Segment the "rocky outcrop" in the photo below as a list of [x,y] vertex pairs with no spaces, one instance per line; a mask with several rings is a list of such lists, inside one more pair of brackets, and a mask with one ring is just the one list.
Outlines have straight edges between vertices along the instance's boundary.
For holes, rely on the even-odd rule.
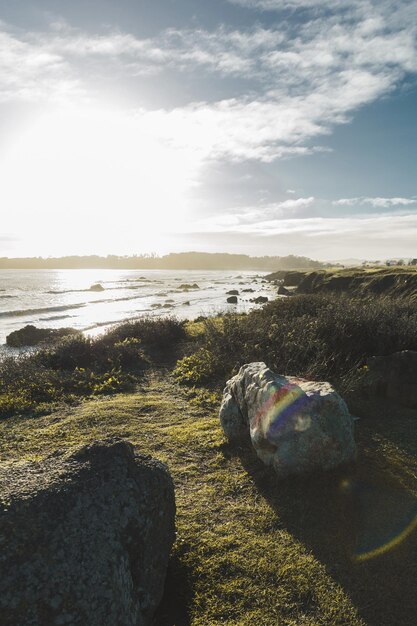
[[259,296],[257,297],[250,300],[250,301],[257,304],[263,304],[268,302],[268,297],[264,296]]
[[[377,294],[389,295],[391,297],[406,297],[415,301],[417,297],[417,273],[414,269],[390,268],[368,270],[358,268],[333,271],[318,271],[306,273],[297,288],[297,293],[309,294],[314,293],[347,293],[358,296],[367,296]],[[283,284],[287,286],[287,281]]]
[[282,285],[280,285],[277,292],[279,296],[280,295],[285,295],[287,296],[292,295],[292,292],[287,289],[287,288]]
[[275,282],[277,284],[281,283],[285,286],[298,286],[308,272],[309,271],[301,271],[295,270],[291,271],[285,270],[281,270],[270,274],[266,276],[266,279],[271,282]]
[[40,462],[16,463],[0,470],[0,623],[9,626],[116,626],[144,626],[151,623],[154,611],[161,599],[170,549],[174,540],[174,493],[171,479],[164,465],[150,457],[135,454],[132,444],[119,440],[96,442],[73,452],[55,454]]
[[11,333],[6,338],[7,346],[14,347],[34,346],[44,342],[51,342],[59,340],[65,336],[77,334],[79,332],[72,328],[61,328],[57,329],[45,328],[38,328],[33,325],[27,325],[25,327]]
[[232,304],[237,304],[238,300],[237,296],[233,295],[227,298],[227,303]]
[[239,295],[239,292],[240,291],[232,289],[234,290],[227,291],[226,294],[229,295]]
[[89,291],[100,292],[105,290],[103,286],[99,283],[97,283],[90,286]]
[[371,357],[367,362],[368,368],[367,380],[369,389],[373,395],[388,399],[396,402],[397,404],[417,409],[417,351],[405,350],[388,355]]
[[265,464],[273,466],[280,479],[292,474],[300,474],[318,469],[327,470],[354,460],[356,455],[356,448],[353,435],[353,421],[344,401],[327,382],[314,382],[292,377],[281,376],[274,373],[262,362],[255,362],[241,367],[239,373],[227,382],[220,410],[220,419],[224,432],[230,441],[242,441],[249,436],[258,456]]

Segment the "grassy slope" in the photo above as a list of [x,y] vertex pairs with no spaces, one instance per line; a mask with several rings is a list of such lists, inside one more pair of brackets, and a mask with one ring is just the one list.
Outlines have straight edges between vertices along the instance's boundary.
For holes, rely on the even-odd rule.
[[332,273],[317,273],[316,277],[311,280],[307,277],[298,287],[300,293],[327,291],[345,291],[350,294],[364,295],[385,294],[395,297],[404,297],[417,298],[417,268],[409,267],[403,268],[366,269],[342,270]]
[[297,293],[313,293],[344,292],[353,295],[365,295],[384,294],[392,296],[402,296],[417,298],[417,266],[405,266],[403,267],[381,268],[375,267],[334,269],[311,271],[276,272],[267,276],[268,280],[284,280],[284,286],[297,286]]
[[[171,561],[164,602],[156,622],[160,626],[187,624],[205,626],[218,624],[265,625],[389,626],[414,624],[415,612],[414,590],[417,571],[417,545],[415,533],[387,554],[362,562],[355,562],[351,557],[355,542],[355,527],[366,533],[366,520],[373,524],[389,526],[397,510],[407,506],[415,481],[417,444],[410,439],[411,425],[416,416],[412,412],[368,418],[360,421],[357,436],[361,446],[358,465],[349,472],[291,480],[280,484],[249,450],[231,448],[223,438],[216,411],[201,409],[190,403],[167,371],[161,370],[149,374],[137,392],[86,401],[75,407],[38,418],[11,418],[0,423],[0,435],[4,462],[41,457],[59,447],[67,447],[114,434],[129,439],[143,452],[151,454],[167,463],[175,481],[177,509],[177,539]],[[347,478],[360,486],[357,493],[341,488]],[[375,493],[382,495],[372,507]]]

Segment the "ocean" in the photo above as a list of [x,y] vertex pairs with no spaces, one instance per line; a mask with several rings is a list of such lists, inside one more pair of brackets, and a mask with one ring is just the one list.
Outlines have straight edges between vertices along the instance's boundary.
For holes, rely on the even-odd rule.
[[[0,270],[0,346],[3,353],[6,349],[6,335],[28,324],[43,328],[73,327],[91,335],[98,334],[114,324],[146,315],[154,316],[173,315],[181,319],[193,319],[201,315],[213,315],[227,311],[246,312],[258,306],[249,300],[259,296],[266,296],[270,299],[276,298],[276,288],[263,279],[266,273],[243,271],[157,270]],[[239,290],[238,305],[226,304],[229,290]]]

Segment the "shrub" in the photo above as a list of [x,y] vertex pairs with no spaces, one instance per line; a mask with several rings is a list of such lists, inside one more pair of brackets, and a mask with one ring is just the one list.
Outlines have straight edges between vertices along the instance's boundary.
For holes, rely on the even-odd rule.
[[80,334],[63,338],[61,342],[28,355],[7,358],[0,362],[0,416],[8,416],[18,413],[37,411],[40,406],[58,402],[69,402],[78,397],[119,392],[130,388],[140,374],[151,362],[151,354],[169,355],[185,335],[184,324],[174,319],[152,319],[144,318],[131,323],[123,324],[96,338],[85,337]]
[[211,320],[205,320],[205,333],[199,337],[200,347],[195,354],[178,362],[176,370],[178,380],[191,384],[206,382],[221,384],[245,363],[253,361],[265,361],[269,367],[280,373],[329,380],[335,382],[352,375],[352,371],[364,365],[368,356],[386,354],[405,349],[417,349],[417,304],[403,299],[398,301],[382,296],[362,298],[330,294],[309,294],[275,301],[265,306],[262,310],[254,311],[245,316],[225,315],[222,324],[216,324]]
[[179,360],[174,370],[174,374],[180,383],[193,386],[210,382],[217,374],[221,366],[213,352],[204,347],[193,354]]
[[185,338],[185,323],[174,318],[158,318],[142,317],[142,318],[122,324],[109,331],[106,336],[106,340],[122,342],[127,339],[138,339],[146,352],[150,354],[158,353],[171,354],[179,342]]

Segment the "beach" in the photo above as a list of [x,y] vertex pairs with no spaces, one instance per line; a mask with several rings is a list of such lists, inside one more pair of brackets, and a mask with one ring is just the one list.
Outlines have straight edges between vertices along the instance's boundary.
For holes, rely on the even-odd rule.
[[[262,277],[268,272],[217,270],[110,270],[102,269],[92,270],[77,269],[73,270],[0,270],[0,347],[4,351],[7,334],[28,324],[43,328],[71,327],[91,335],[97,334],[114,324],[143,316],[173,315],[181,319],[193,319],[202,315],[215,315],[226,311],[246,312],[260,305],[250,301],[259,296],[275,299],[277,289]],[[239,292],[237,304],[227,304],[228,292],[234,290]]]

